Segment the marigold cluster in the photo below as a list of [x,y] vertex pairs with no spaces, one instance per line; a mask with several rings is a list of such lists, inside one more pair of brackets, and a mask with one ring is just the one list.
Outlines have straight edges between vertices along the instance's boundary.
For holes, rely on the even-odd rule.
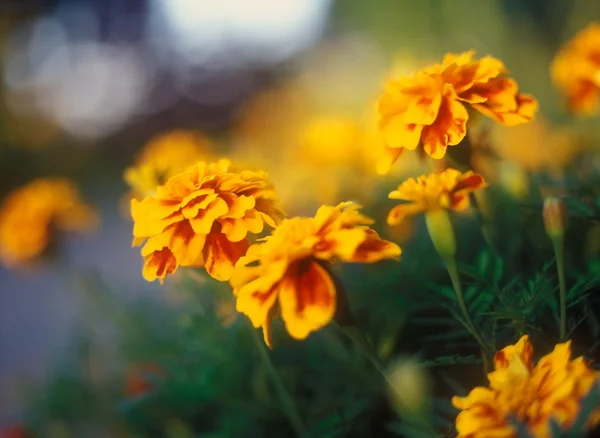
[[200,162],[168,180],[164,185],[158,186],[154,196],[148,196],[141,201],[133,199],[131,203],[131,211],[134,222],[133,233],[135,246],[145,243],[140,252],[144,258],[143,277],[150,282],[158,278],[162,282],[167,275],[175,272],[178,266],[204,266],[209,274],[217,280],[225,281],[230,278],[235,264],[246,251],[249,245],[247,234],[262,232],[265,224],[274,227],[282,215],[278,207],[278,202],[265,173],[248,171],[235,171],[227,159],[212,163]]
[[[495,370],[487,375],[491,387],[475,387],[467,397],[453,397],[452,404],[461,411],[455,420],[459,438],[517,437],[516,429],[511,422],[511,416],[525,424],[532,436],[542,438],[552,436],[550,429],[550,420],[554,421],[564,430],[572,425],[580,412],[582,399],[599,383],[600,374],[590,368],[583,357],[571,360],[570,341],[556,345],[554,351],[540,359],[537,365],[533,365],[533,348],[527,336],[523,336],[515,345],[510,345],[496,353],[494,360]],[[600,408],[595,408],[586,425],[590,428],[600,423]]]
[[462,211],[470,206],[469,193],[487,186],[483,177],[470,171],[462,173],[455,169],[449,168],[441,172],[423,175],[416,178],[411,178],[399,185],[395,191],[390,192],[388,198],[393,199],[408,201],[392,208],[387,219],[388,225],[398,225],[405,217],[417,214],[442,209]]
[[556,85],[566,96],[567,106],[573,114],[592,115],[597,113],[600,105],[600,22],[591,24],[581,31],[558,51],[551,65],[551,75]]
[[11,267],[27,262],[42,254],[51,242],[51,238],[54,230],[75,231],[85,231],[91,229],[96,223],[97,218],[91,207],[81,201],[78,191],[75,185],[68,180],[59,178],[53,179],[37,179],[16,190],[10,194],[4,202],[0,210],[0,261],[3,265]]
[[329,271],[327,263],[334,260],[346,262],[371,263],[388,258],[397,258],[402,251],[398,245],[381,239],[375,231],[368,227],[374,221],[358,212],[359,206],[346,202],[335,206],[321,206],[314,217],[297,217],[286,219],[267,237],[250,247],[246,255],[240,259],[230,282],[237,300],[237,310],[247,315],[255,327],[262,327],[266,344],[271,346],[270,326],[272,318],[280,311],[287,330],[293,338],[304,339],[312,332],[328,324],[333,318],[336,307],[336,284]]
[[206,160],[210,157],[213,146],[211,140],[200,132],[177,130],[160,135],[150,141],[143,149],[134,166],[127,169],[124,175],[125,180],[132,189],[134,198],[141,199],[145,196],[155,193],[158,186],[163,184],[172,177],[184,171],[192,164],[202,160]]
[[441,65],[437,65],[421,70],[410,76],[389,81],[379,101],[379,124],[387,146],[390,150],[388,168],[397,159],[404,149],[414,150],[421,144],[425,153],[435,159],[441,159],[445,155],[447,147],[459,144],[466,135],[468,115],[466,104],[503,125],[510,126],[531,121],[537,109],[537,102],[531,95],[519,93],[516,81],[503,75],[508,72],[502,62],[497,59],[488,56],[478,60],[473,60],[474,50],[458,54],[447,54]]

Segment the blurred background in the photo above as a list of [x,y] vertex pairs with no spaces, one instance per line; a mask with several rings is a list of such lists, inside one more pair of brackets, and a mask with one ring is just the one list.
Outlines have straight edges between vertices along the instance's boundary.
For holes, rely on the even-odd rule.
[[[593,0],[153,0],[1,0],[0,9],[0,198],[35,178],[62,176],[75,181],[83,199],[96,209],[101,220],[93,233],[62,235],[53,259],[41,259],[18,269],[0,268],[0,427],[14,423],[24,407],[23,388],[44,379],[63,357],[80,330],[99,338],[114,336],[108,320],[82,297],[80,277],[84,273],[99,277],[133,307],[140,296],[165,305],[176,301],[173,283],[146,283],[142,278],[139,248],[131,248],[131,223],[127,213],[128,187],[123,176],[145,146],[161,136],[168,143],[170,133],[194,133],[206,142],[209,156],[230,156],[266,169],[280,190],[289,214],[310,214],[323,201],[337,202],[344,191],[365,204],[376,191],[366,183],[372,168],[360,172],[335,168],[348,157],[348,119],[369,134],[373,129],[373,105],[384,81],[390,73],[401,74],[440,60],[444,53],[475,49],[481,56],[489,54],[503,60],[523,91],[533,94],[540,101],[540,118],[548,124],[566,125],[568,119],[557,90],[551,84],[548,66],[559,46],[592,20],[600,20],[600,2]],[[365,155],[353,166],[370,166],[370,152],[378,146],[368,140],[357,146]],[[598,138],[597,121],[574,121],[580,131]],[[547,144],[546,130],[527,133],[536,148]],[[423,166],[408,159],[397,172],[417,174]],[[321,180],[313,182],[314,169],[329,169]],[[340,188],[342,179],[356,185]]]

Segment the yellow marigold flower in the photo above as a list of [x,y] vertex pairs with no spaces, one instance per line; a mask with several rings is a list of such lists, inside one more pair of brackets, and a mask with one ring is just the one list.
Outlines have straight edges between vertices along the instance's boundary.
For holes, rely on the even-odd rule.
[[598,112],[600,100],[600,22],[591,24],[581,31],[558,51],[551,65],[551,74],[555,83],[566,96],[567,106],[573,114],[592,115]]
[[158,278],[161,282],[179,266],[203,266],[213,278],[223,281],[228,280],[238,259],[245,253],[249,245],[247,238],[248,233],[261,233],[265,223],[273,228],[282,215],[277,206],[277,200],[265,173],[248,171],[237,172],[227,159],[213,163],[199,162],[182,173],[171,178],[163,185],[157,187],[155,196],[149,196],[140,201],[133,199],[130,204],[134,223],[134,246],[144,243],[141,253],[145,260],[143,275],[146,280],[152,281]]
[[[570,428],[580,411],[582,400],[599,381],[600,373],[593,371],[582,357],[570,361],[571,352],[570,341],[556,345],[554,351],[540,359],[534,368],[533,361],[533,348],[527,336],[523,336],[515,345],[510,345],[495,354],[495,370],[487,375],[490,383],[490,388],[480,387],[474,388],[467,397],[453,397],[452,404],[461,411],[455,420],[459,438],[517,437],[516,431],[510,421],[511,416],[524,423],[532,436],[542,438],[551,436],[550,419],[554,420],[563,429]],[[595,408],[587,425],[590,428],[600,423],[600,408]]]
[[266,344],[271,346],[270,326],[272,318],[279,310],[288,332],[294,339],[302,339],[332,321],[336,307],[336,284],[326,266],[327,262],[336,259],[345,262],[373,263],[386,258],[397,258],[401,252],[400,247],[393,243],[381,239],[377,233],[368,227],[374,221],[359,213],[359,207],[348,201],[335,206],[321,206],[314,217],[296,217],[284,220],[270,235],[250,247],[246,255],[239,260],[234,274],[230,281],[237,300],[237,310],[247,315],[255,327],[262,326]]
[[73,183],[65,179],[55,179],[37,179],[16,190],[10,194],[4,202],[0,210],[0,262],[6,266],[12,266],[24,263],[42,254],[51,241],[53,229],[72,231],[85,231],[94,226],[97,218],[91,208],[80,200],[78,191]]
[[379,101],[379,122],[387,147],[393,150],[390,154],[390,160],[395,161],[404,149],[413,150],[422,144],[425,153],[435,159],[441,159],[445,155],[447,147],[459,144],[466,135],[466,126],[469,116],[465,103],[501,124],[510,126],[531,121],[537,109],[537,102],[532,96],[519,93],[517,83],[512,79],[504,77],[507,70],[501,61],[489,56],[473,61],[474,50],[460,54],[447,54],[442,65],[437,65],[421,70],[410,76],[389,81]]
[[397,190],[390,192],[388,198],[401,200],[409,202],[395,206],[390,212],[387,219],[388,225],[397,225],[407,216],[443,209],[449,209],[457,211],[462,211],[468,208],[470,204],[469,197],[470,192],[486,187],[483,177],[470,171],[463,174],[455,169],[449,168],[439,173],[433,173],[416,178],[411,178],[399,185]]
[[137,159],[135,166],[129,168],[125,171],[124,178],[132,189],[136,198],[141,199],[147,195],[155,193],[157,187],[165,183],[168,179],[185,170],[193,163],[206,159],[211,155],[212,143],[210,139],[201,133],[192,131],[177,130],[155,137],[146,145]]

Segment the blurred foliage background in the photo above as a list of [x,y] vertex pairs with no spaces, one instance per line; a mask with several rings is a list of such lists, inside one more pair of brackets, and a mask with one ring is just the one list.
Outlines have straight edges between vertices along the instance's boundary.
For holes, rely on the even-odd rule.
[[[482,382],[482,365],[469,335],[438,301],[450,284],[419,219],[400,229],[386,229],[387,193],[405,177],[430,169],[414,157],[403,158],[390,176],[375,175],[374,104],[385,78],[440,61],[445,53],[472,49],[501,58],[522,89],[540,101],[538,120],[531,126],[490,129],[503,163],[491,166],[500,184],[494,190],[496,249],[486,248],[482,234],[470,232],[478,220],[468,214],[460,224],[462,270],[471,274],[467,295],[482,297],[474,305],[483,319],[490,311],[484,290],[508,290],[491,321],[511,320],[517,333],[536,328],[541,350],[554,344],[557,335],[537,320],[540,307],[556,308],[556,303],[543,301],[555,290],[551,245],[541,228],[541,191],[561,190],[575,195],[568,247],[570,278],[574,300],[572,328],[580,330],[579,354],[598,355],[597,283],[600,279],[598,177],[600,167],[598,119],[570,118],[549,78],[549,65],[558,47],[591,21],[600,20],[600,2],[592,0],[253,0],[58,0],[50,1],[6,0],[0,3],[1,81],[0,90],[0,198],[37,177],[69,177],[98,212],[102,223],[93,234],[63,236],[51,256],[19,269],[0,269],[0,426],[28,425],[37,436],[76,437],[233,437],[290,436],[289,425],[279,406],[243,315],[236,315],[225,285],[210,282],[197,272],[183,272],[161,285],[142,281],[139,249],[131,249],[131,224],[126,207],[129,190],[123,176],[147,143],[168,133],[194,132],[206,139],[207,156],[226,156],[268,170],[289,214],[311,214],[322,202],[360,201],[386,237],[405,244],[402,263],[345,267],[340,272],[358,320],[384,360],[417,355],[435,384],[432,393],[441,427],[450,430],[455,413],[448,403],[451,396]],[[276,332],[272,358],[315,436],[400,436],[405,433],[378,373],[331,328],[298,343]],[[512,340],[507,330],[498,348]]]

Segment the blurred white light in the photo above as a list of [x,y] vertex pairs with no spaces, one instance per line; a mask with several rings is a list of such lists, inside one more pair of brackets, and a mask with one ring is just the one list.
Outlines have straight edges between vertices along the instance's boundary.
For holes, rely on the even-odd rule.
[[235,51],[230,55],[268,63],[277,62],[308,46],[318,39],[323,32],[331,0],[153,0],[150,19],[151,26],[150,31],[155,41],[169,38],[166,42],[172,50],[181,55],[191,64],[203,64],[214,60],[210,58],[220,52]]
[[4,79],[10,90],[26,86],[32,81],[34,75],[40,64],[58,48],[67,44],[67,37],[64,29],[59,22],[49,17],[41,17],[19,28],[11,37],[7,46],[4,73]]
[[76,136],[94,138],[108,135],[118,129],[132,117],[147,94],[150,83],[149,69],[132,48],[88,43],[75,45],[69,47],[69,56],[65,57],[64,50],[57,50],[40,69],[37,76],[37,82],[40,89],[38,93],[38,102],[42,111],[52,118],[67,131]]

